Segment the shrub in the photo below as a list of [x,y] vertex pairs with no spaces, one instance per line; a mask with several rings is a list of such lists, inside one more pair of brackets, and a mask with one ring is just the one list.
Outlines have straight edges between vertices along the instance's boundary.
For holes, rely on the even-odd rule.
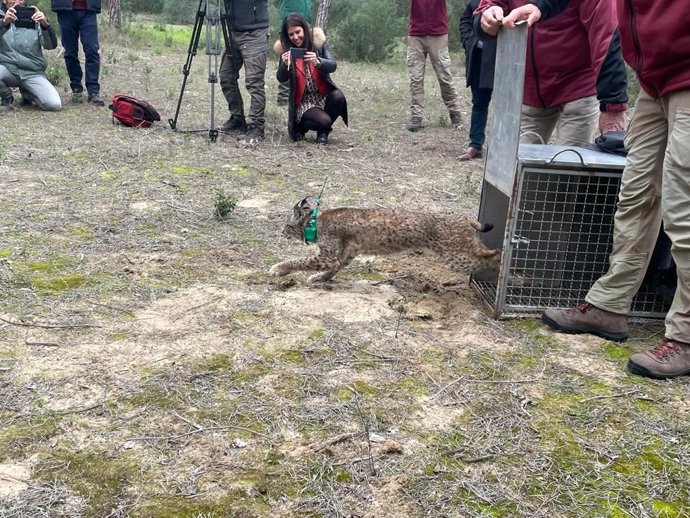
[[225,193],[223,189],[217,189],[214,207],[213,217],[218,220],[224,220],[236,209],[237,199],[234,195]]
[[334,38],[336,56],[355,61],[382,62],[390,56],[398,38],[405,35],[407,23],[406,18],[399,16],[397,12],[396,5],[392,0],[372,0],[364,3],[356,10],[350,13],[343,22],[338,25]]
[[[194,22],[197,11],[198,3],[187,0],[164,0],[163,15],[166,21],[173,24],[189,24]],[[215,9],[217,5],[215,0],[208,0],[208,4],[209,10]]]
[[163,12],[164,4],[164,0],[121,0],[121,5],[122,9],[136,13],[144,13],[159,14]]

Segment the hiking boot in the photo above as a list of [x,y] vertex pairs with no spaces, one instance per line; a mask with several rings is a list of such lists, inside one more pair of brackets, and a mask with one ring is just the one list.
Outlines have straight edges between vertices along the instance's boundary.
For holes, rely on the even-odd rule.
[[88,103],[92,104],[96,106],[105,106],[105,103],[104,99],[97,93],[93,93],[95,94],[89,94],[87,99]]
[[453,128],[457,130],[462,129],[462,117],[460,113],[450,113],[450,117],[451,125]]
[[669,339],[663,338],[657,346],[648,351],[634,354],[629,360],[628,365],[628,369],[630,373],[655,379],[665,379],[690,374],[690,344],[684,343]]
[[84,101],[84,95],[82,91],[78,91],[80,92],[74,92],[72,93],[71,102],[75,104],[82,104]]
[[253,143],[260,142],[264,141],[265,136],[264,132],[264,128],[262,125],[254,124],[248,124],[246,131],[238,136],[238,141],[242,141],[246,143]]
[[220,129],[223,132],[229,132],[236,131],[245,132],[247,128],[245,117],[233,115],[226,120],[223,124]]
[[406,125],[406,129],[412,132],[415,132],[423,128],[423,122],[421,117],[412,117],[408,122]]
[[626,315],[619,314],[600,309],[589,303],[584,303],[572,308],[562,309],[547,309],[542,315],[542,321],[553,329],[567,333],[579,334],[584,333],[591,333],[613,341],[625,341],[628,337],[628,320]]
[[318,132],[315,140],[316,144],[327,145],[328,143],[328,133],[326,132]]
[[469,147],[465,153],[456,158],[460,161],[466,161],[483,158],[484,154],[482,150],[473,147]]
[[1,113],[12,111],[14,108],[14,99],[12,95],[10,93],[9,97],[3,98],[0,102],[0,112],[3,112]]
[[37,105],[35,96],[28,91],[20,87],[19,91],[20,91],[21,96],[19,104],[23,107],[29,107],[33,105]]

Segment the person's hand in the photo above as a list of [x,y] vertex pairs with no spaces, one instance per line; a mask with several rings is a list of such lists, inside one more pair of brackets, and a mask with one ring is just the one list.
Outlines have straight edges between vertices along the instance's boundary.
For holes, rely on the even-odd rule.
[[627,122],[626,111],[606,111],[600,113],[599,120],[599,132],[602,134],[613,131],[625,131]]
[[3,19],[3,25],[6,27],[13,23],[17,21],[16,11],[15,11],[14,7],[9,7],[11,8],[8,8]]
[[320,66],[320,62],[315,52],[306,52],[304,58],[305,62],[311,63],[316,67]]
[[517,22],[524,20],[526,20],[529,28],[540,19],[542,15],[541,10],[535,5],[529,3],[514,9],[503,19],[503,26],[510,28],[515,28]]
[[291,55],[290,51],[288,51],[281,54],[281,59],[288,69],[290,68],[290,55]]
[[41,27],[45,30],[49,25],[48,21],[43,12],[39,10],[36,6],[32,6],[35,12],[32,16],[32,20],[35,22],[40,23]]
[[495,37],[503,23],[503,10],[497,6],[491,6],[482,12],[480,22],[481,29],[487,34]]

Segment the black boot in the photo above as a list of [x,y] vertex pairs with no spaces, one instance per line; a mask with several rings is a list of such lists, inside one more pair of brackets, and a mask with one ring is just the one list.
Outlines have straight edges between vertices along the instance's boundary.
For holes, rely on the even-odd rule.
[[315,141],[317,144],[326,145],[328,144],[328,132],[317,132],[317,136]]

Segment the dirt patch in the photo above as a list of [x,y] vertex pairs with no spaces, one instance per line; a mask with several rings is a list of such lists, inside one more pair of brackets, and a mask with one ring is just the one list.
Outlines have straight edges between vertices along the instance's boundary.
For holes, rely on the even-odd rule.
[[26,490],[29,486],[31,471],[31,466],[23,463],[0,463],[0,497],[6,497],[11,496]]

